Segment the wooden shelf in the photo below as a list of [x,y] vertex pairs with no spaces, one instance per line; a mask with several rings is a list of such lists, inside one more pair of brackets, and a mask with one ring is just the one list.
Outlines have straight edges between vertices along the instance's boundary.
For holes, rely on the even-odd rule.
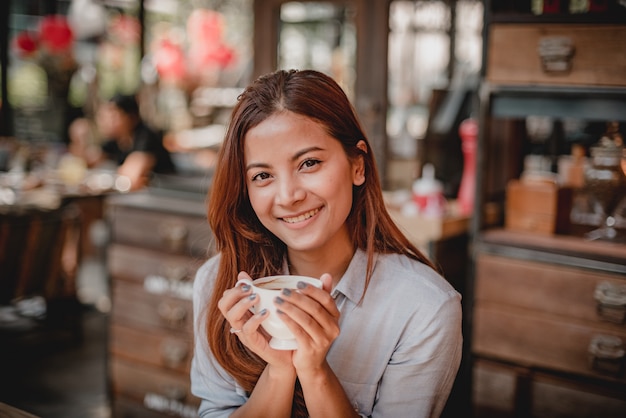
[[512,256],[517,258],[548,262],[557,264],[573,266],[622,274],[626,274],[626,244],[615,242],[597,240],[593,242],[577,236],[563,235],[544,235],[520,232],[503,229],[491,229],[481,233],[475,244],[480,251],[496,254]]
[[585,87],[563,86],[511,85],[499,85],[484,83],[481,89],[481,97],[489,102],[491,110],[491,117],[514,118],[524,118],[529,115],[554,117],[559,118],[575,118],[585,120],[607,120],[626,121],[626,87]]

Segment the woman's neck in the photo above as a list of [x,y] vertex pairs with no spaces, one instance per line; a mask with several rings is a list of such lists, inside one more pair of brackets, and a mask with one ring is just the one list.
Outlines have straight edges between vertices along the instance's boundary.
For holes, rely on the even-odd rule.
[[312,253],[309,252],[305,253],[289,251],[288,256],[289,272],[293,275],[300,275],[318,278],[325,273],[331,274],[333,281],[333,287],[337,284],[347,269],[354,255],[354,248],[346,246],[340,251]]

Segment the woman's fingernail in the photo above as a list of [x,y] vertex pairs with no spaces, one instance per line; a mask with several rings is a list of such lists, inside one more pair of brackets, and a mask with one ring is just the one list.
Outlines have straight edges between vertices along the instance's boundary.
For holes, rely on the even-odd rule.
[[290,296],[291,294],[291,289],[285,288],[282,290],[282,294],[286,296]]
[[280,304],[284,303],[284,300],[282,298],[278,297],[275,298],[275,303],[280,305]]
[[256,299],[256,295],[257,297],[256,293],[254,293],[248,296],[249,301],[250,300],[252,300]]
[[250,285],[246,284],[243,284],[241,287],[241,288],[243,292],[247,292],[250,288]]
[[264,315],[268,312],[266,308],[262,309],[259,313],[259,315],[263,316]]
[[307,283],[300,281],[297,284],[297,288],[300,289],[305,289],[307,287]]

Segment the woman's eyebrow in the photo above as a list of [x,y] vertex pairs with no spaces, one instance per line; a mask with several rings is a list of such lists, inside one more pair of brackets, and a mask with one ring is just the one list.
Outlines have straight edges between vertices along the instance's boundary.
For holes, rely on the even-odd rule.
[[315,151],[319,151],[324,150],[321,148],[316,146],[312,146],[301,150],[299,151],[295,154],[294,155],[291,160],[294,161],[298,159],[304,155],[310,152]]
[[262,163],[258,162],[260,163],[251,163],[246,166],[246,171],[255,168],[269,168],[270,166],[270,165],[266,163]]
[[[295,153],[291,160],[292,162],[297,160],[303,156],[310,152],[317,151],[322,151],[322,148],[315,146],[305,148]],[[246,171],[254,168],[270,168],[270,164],[259,162],[254,162],[246,165]]]

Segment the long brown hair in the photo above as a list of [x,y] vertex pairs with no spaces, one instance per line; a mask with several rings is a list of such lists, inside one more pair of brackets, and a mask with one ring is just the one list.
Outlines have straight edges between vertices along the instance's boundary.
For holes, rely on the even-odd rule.
[[[329,76],[313,70],[282,70],[259,77],[239,97],[223,142],[213,180],[208,206],[208,219],[216,240],[216,248],[222,255],[207,314],[207,330],[209,346],[220,365],[240,383],[245,390],[251,392],[265,366],[264,361],[250,353],[229,330],[229,325],[217,307],[223,292],[236,284],[238,271],[247,271],[253,278],[280,273],[287,249],[284,243],[262,226],[250,204],[245,177],[244,140],[246,133],[276,112],[289,111],[314,119],[325,127],[329,135],[340,141],[349,159],[363,158],[365,166],[365,184],[353,187],[353,205],[347,221],[354,247],[367,251],[368,259],[364,295],[370,281],[375,253],[395,253],[404,254],[435,268],[429,260],[404,236],[391,219],[386,209],[373,153],[353,107],[341,87]],[[363,152],[356,144],[362,140],[367,144],[367,152]]]

